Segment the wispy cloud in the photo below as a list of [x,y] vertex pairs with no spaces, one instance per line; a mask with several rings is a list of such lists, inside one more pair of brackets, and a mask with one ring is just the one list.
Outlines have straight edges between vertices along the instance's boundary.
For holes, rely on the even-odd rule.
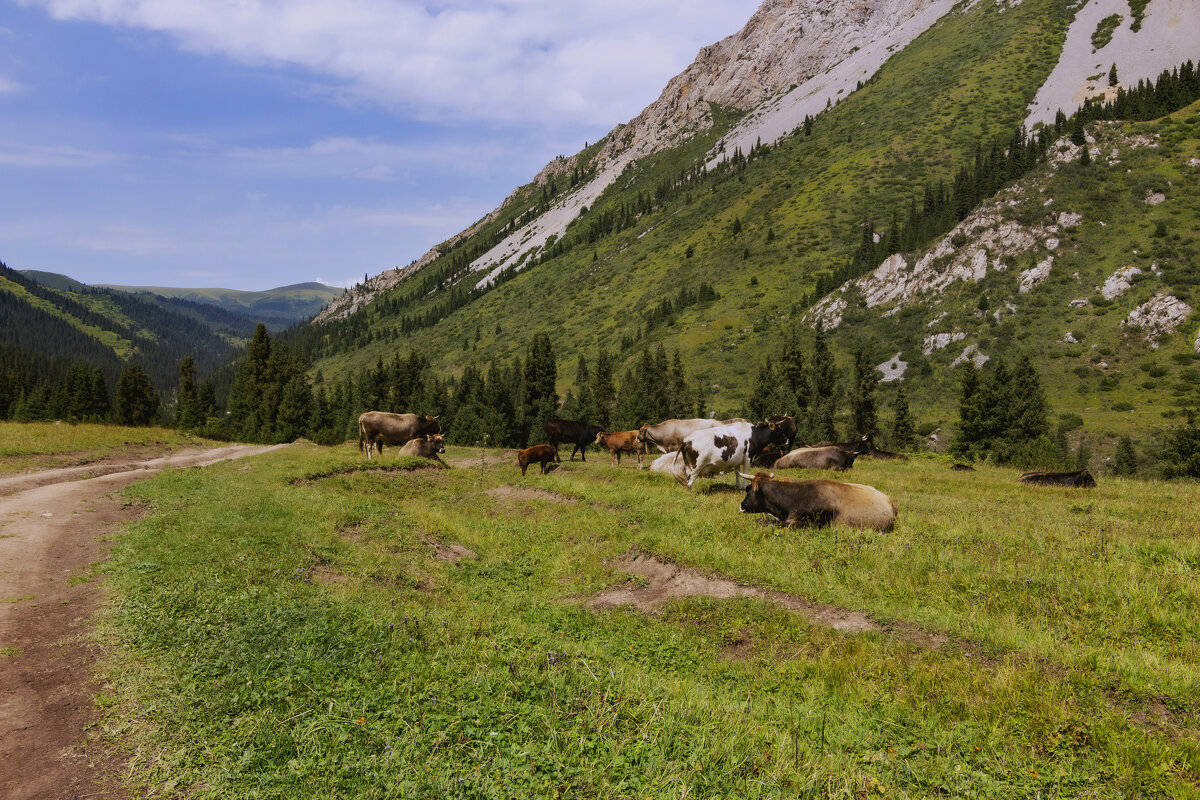
[[236,148],[230,154],[234,159],[254,164],[262,170],[293,176],[353,176],[362,180],[375,181],[397,180],[412,168],[428,169],[432,166],[448,172],[468,175],[486,171],[489,165],[513,155],[503,146],[494,142],[475,142],[399,143],[349,137],[330,137],[317,140],[306,146],[270,148]]
[[0,164],[19,167],[47,167],[70,168],[98,167],[107,166],[123,160],[122,156],[116,154],[91,150],[65,145],[34,145],[0,141]]
[[17,81],[0,76],[0,94],[11,93],[17,92],[23,90],[25,87]]
[[76,245],[90,251],[136,255],[149,255],[173,252],[180,248],[179,242],[157,231],[130,226],[115,226],[75,236]]
[[613,124],[636,114],[657,92],[669,76],[688,64],[699,48],[739,28],[757,5],[759,0],[614,0],[564,3],[560,0],[448,0],[435,4],[404,0],[195,0],[17,0],[25,5],[40,6],[59,20],[83,20],[164,33],[189,51],[225,56],[247,64],[296,66],[348,93],[425,119],[554,124]]

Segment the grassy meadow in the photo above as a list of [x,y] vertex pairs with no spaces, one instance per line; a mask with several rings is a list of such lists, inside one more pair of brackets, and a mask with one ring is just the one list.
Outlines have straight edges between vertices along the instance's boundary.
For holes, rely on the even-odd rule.
[[[1200,795],[1200,687],[1198,597],[1200,484],[1105,480],[1094,491],[1027,487],[999,467],[959,474],[934,457],[901,463],[860,460],[845,478],[888,492],[901,511],[895,530],[783,529],[737,510],[742,495],[726,476],[685,492],[672,479],[599,457],[521,478],[512,454],[451,447],[452,470],[389,455],[368,465],[353,447],[297,446],[208,468],[171,471],[126,491],[151,512],[122,535],[107,570],[112,602],[104,624],[106,733],[129,743],[131,781],[150,794],[203,797],[654,797],[1190,797]],[[870,617],[880,629],[842,633],[768,599],[692,597],[670,600],[653,613],[593,603],[607,589],[654,589],[619,565],[629,555],[644,555]],[[455,563],[437,556],[456,544],[473,552]]]
[[206,446],[212,442],[171,429],[152,427],[128,427],[99,424],[27,423],[0,421],[0,475],[24,471],[34,468],[43,469],[90,463],[119,455],[150,451],[177,450],[189,447]]

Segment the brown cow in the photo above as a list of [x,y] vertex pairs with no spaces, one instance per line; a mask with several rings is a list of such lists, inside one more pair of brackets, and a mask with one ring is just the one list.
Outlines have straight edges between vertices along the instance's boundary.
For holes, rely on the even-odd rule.
[[773,443],[769,443],[755,456],[751,459],[751,466],[763,468],[772,468],[788,451],[787,446]]
[[431,459],[445,464],[438,454],[445,453],[444,437],[438,433],[409,440],[399,450],[398,455]]
[[794,418],[790,415],[780,415],[766,418],[766,422],[775,424],[777,430],[781,432],[787,439],[783,444],[785,453],[792,448],[797,432],[797,426]]
[[871,486],[820,479],[801,481],[774,478],[766,473],[760,472],[753,476],[739,474],[750,482],[740,508],[743,513],[768,513],[790,527],[807,526],[822,526],[833,523],[854,527],[887,530],[893,526],[896,518],[896,508],[891,498]]
[[635,430],[621,432],[607,433],[602,431],[596,434],[596,443],[601,446],[607,448],[610,453],[611,464],[615,467],[619,466],[622,453],[635,453],[637,457],[639,470],[643,468],[643,457],[647,451],[646,445],[638,439],[639,431]]
[[399,446],[417,437],[442,433],[436,417],[422,416],[411,413],[400,414],[376,411],[367,411],[359,416],[359,452],[365,450],[369,461],[372,448],[376,448],[381,457],[384,444]]
[[838,471],[844,471],[853,465],[856,454],[834,446],[799,448],[788,453],[775,462],[775,469],[805,468],[810,469],[826,469]]
[[523,477],[526,473],[527,467],[533,463],[540,463],[542,475],[548,472],[548,465],[558,460],[556,448],[549,444],[540,444],[525,449],[518,452],[517,459]]

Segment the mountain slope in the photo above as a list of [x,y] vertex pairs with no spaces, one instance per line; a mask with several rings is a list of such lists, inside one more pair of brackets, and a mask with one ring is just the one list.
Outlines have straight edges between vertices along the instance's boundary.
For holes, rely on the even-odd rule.
[[[347,297],[343,310],[297,332],[326,375],[356,370],[414,347],[447,372],[522,354],[534,332],[550,332],[561,365],[604,347],[615,353],[620,371],[646,347],[678,348],[689,373],[705,379],[713,412],[723,415],[741,412],[753,377],[763,359],[777,351],[784,329],[804,319],[815,290],[845,268],[862,239],[864,221],[883,231],[894,216],[904,219],[927,186],[953,183],[956,170],[977,152],[1003,146],[1028,116],[1038,93],[1059,66],[1073,9],[1055,0],[958,5],[905,47],[897,47],[880,69],[813,118],[809,132],[794,130],[768,148],[756,146],[722,163],[713,163],[719,148],[778,118],[781,95],[771,96],[751,114],[713,104],[711,127],[700,126],[672,146],[628,163],[575,220],[535,229],[530,223],[555,212],[554,178],[604,169],[600,155],[610,150],[612,137],[565,162],[570,171],[527,186],[467,235],[452,241],[401,274],[380,276]],[[843,355],[862,345],[882,364],[900,352],[919,364],[925,336],[915,336],[917,311],[903,310],[888,318],[854,309],[837,333],[834,345]],[[935,358],[914,374],[910,392],[922,417],[934,423],[952,420],[951,372]],[[1082,214],[1084,229],[1104,227],[1106,245],[1114,254],[1136,250],[1133,229],[1112,226],[1119,215],[1099,189],[1068,205],[1052,207]],[[484,273],[473,270],[490,252],[558,225],[563,231],[532,250],[508,252],[509,269]],[[1039,330],[1020,339],[1010,333],[995,355],[1033,347],[1044,372],[1062,367],[1035,345]],[[664,301],[695,291],[702,283],[716,287],[717,299],[659,313]],[[989,291],[991,311],[1004,306],[1015,286]],[[1172,165],[1168,179],[1194,185],[1195,174]],[[818,7],[802,3],[771,3],[759,13]],[[1086,177],[1062,170],[1049,180],[1090,185]],[[732,70],[738,58],[771,60],[733,48],[727,53]],[[1074,409],[1076,398],[1057,395],[1053,402],[1062,410]],[[1196,219],[1187,203],[1176,207],[1182,221]],[[888,327],[898,319],[913,321],[913,332]],[[1137,410],[1142,426],[1158,414]],[[494,277],[495,285],[479,282],[481,273]],[[1157,14],[1157,0],[1147,10],[1147,20]],[[1134,160],[1139,171],[1159,168]],[[972,329],[992,325],[980,316]],[[1028,266],[1014,263],[1008,277]]]

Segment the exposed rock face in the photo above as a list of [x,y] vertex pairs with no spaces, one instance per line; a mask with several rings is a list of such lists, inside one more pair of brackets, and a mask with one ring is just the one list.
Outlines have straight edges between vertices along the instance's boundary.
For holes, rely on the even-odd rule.
[[1160,337],[1176,330],[1192,313],[1192,308],[1174,296],[1159,293],[1145,303],[1134,309],[1123,323],[1127,327],[1140,329],[1145,332],[1145,340],[1157,349]]
[[934,351],[943,349],[954,342],[960,341],[966,338],[966,333],[957,330],[956,332],[935,334],[926,337],[922,347],[922,353],[925,355],[931,355]]
[[[1059,246],[1059,224],[1023,226],[1015,221],[1004,219],[1001,212],[1005,205],[1017,202],[1020,188],[1008,191],[1006,196],[970,215],[911,265],[903,254],[893,254],[870,274],[843,287],[842,292],[852,287],[861,291],[868,307],[892,303],[905,305],[929,294],[939,294],[956,281],[980,282],[990,270],[1003,271],[1007,269],[1006,260],[1037,248],[1053,250]],[[840,297],[833,295],[816,304],[810,317],[822,319],[827,327],[836,327],[846,304]],[[1021,292],[1027,292],[1047,279],[1054,257],[1046,256],[1040,263],[1021,274]],[[1066,216],[1076,225],[1081,215],[1066,212],[1058,217]],[[835,314],[833,308],[837,302],[842,304]]]
[[1148,191],[1144,201],[1148,205],[1158,205],[1166,201],[1166,195],[1160,192]]
[[1141,269],[1135,266],[1130,266],[1117,271],[1107,279],[1100,289],[1102,296],[1107,300],[1112,300],[1132,288],[1133,277],[1144,273]]
[[1020,282],[1018,287],[1018,291],[1023,294],[1028,293],[1034,288],[1044,282],[1049,276],[1054,261],[1053,256],[1049,256],[1034,267],[1024,271],[1020,275]]
[[901,358],[902,353],[898,351],[891,359],[876,367],[883,375],[881,382],[888,382],[902,380],[908,366],[908,362],[902,361]]
[[978,351],[978,345],[973,344],[966,347],[960,356],[957,357],[951,364],[952,367],[959,365],[960,363],[969,362],[973,363],[977,368],[981,368],[991,357]]

